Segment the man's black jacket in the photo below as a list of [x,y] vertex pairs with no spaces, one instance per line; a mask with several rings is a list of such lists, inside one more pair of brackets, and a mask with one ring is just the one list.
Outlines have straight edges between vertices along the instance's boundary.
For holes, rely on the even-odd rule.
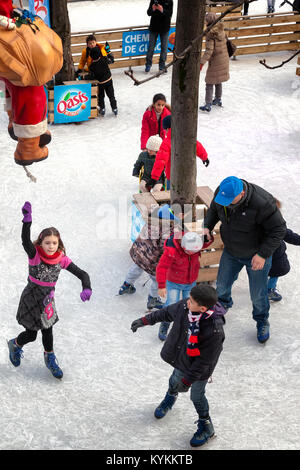
[[[262,188],[254,184],[243,181],[246,192],[246,196],[244,201],[235,208],[225,207],[218,204],[213,200],[204,220],[204,227],[212,230],[220,219],[221,223],[221,237],[225,247],[231,255],[240,258],[250,258],[257,254],[265,259],[271,256],[278,247],[286,232],[286,223],[276,205],[276,202],[273,196]],[[219,190],[218,187],[215,192],[215,197]]]
[[185,379],[191,383],[198,380],[208,380],[212,374],[218,360],[220,354],[223,348],[223,342],[225,338],[223,327],[225,321],[223,316],[225,311],[220,304],[217,304],[218,314],[214,314],[208,319],[200,320],[200,330],[198,334],[198,347],[200,351],[200,356],[192,357],[188,356],[187,352],[188,338],[188,326],[189,328],[187,300],[185,299],[176,303],[150,313],[145,316],[146,322],[151,325],[161,321],[174,322],[162,349],[161,354],[162,359],[185,374]]
[[173,11],[173,0],[158,0],[158,2],[163,8],[163,14],[158,10],[153,11],[152,7],[154,3],[154,0],[151,0],[147,11],[147,15],[151,17],[149,29],[150,31],[162,34],[167,32],[170,28],[171,19]]

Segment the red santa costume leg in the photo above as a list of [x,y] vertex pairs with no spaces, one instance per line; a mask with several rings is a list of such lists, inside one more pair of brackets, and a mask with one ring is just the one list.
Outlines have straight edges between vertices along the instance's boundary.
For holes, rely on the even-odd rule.
[[29,165],[35,162],[43,160],[48,157],[48,150],[45,145],[51,141],[51,135],[47,128],[47,103],[45,91],[43,86],[39,86],[17,87],[7,80],[5,80],[6,86],[11,98],[12,119],[13,133],[18,139],[18,144],[14,155],[16,163],[23,165]]

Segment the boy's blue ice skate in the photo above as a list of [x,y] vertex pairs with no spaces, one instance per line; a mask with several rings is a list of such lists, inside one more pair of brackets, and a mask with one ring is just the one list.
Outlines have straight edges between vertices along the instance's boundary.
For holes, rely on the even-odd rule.
[[257,325],[257,338],[260,343],[264,343],[268,340],[270,336],[269,329],[269,323],[267,322],[263,323],[261,323]]
[[169,327],[170,323],[168,322],[161,322],[159,329],[158,336],[158,337],[161,341],[165,341],[167,336],[167,334]]
[[208,418],[200,418],[198,421],[198,428],[196,432],[190,441],[190,445],[193,447],[197,447],[201,446],[207,442],[208,440],[214,436],[214,428],[211,420],[209,416]]
[[136,292],[136,288],[131,284],[130,284],[125,281],[124,282],[120,288],[119,293],[119,295],[128,294],[132,294]]
[[154,412],[154,416],[158,419],[160,419],[164,417],[167,413],[170,409],[171,410],[177,398],[177,395],[172,395],[167,392],[164,399],[163,400],[155,410]]
[[54,377],[60,379],[63,377],[63,372],[58,365],[58,363],[56,357],[54,353],[44,352],[44,359],[46,367],[49,369]]
[[160,309],[162,308],[164,304],[163,303],[159,298],[148,295],[147,308],[148,310],[155,309]]
[[15,340],[16,339],[12,339],[7,342],[9,350],[9,358],[12,364],[16,367],[20,366],[21,360],[22,357],[23,359],[23,351],[20,347],[16,345]]
[[281,301],[282,299],[282,297],[275,288],[273,289],[268,289],[268,297],[269,301]]

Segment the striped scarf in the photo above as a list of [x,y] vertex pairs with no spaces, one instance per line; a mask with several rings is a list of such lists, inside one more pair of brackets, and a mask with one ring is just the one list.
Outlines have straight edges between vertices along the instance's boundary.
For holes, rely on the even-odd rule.
[[198,314],[189,311],[188,315],[189,325],[188,331],[188,335],[187,356],[193,357],[200,356],[200,351],[198,347],[198,334],[200,330],[200,320],[202,319],[204,320],[210,318],[214,311],[215,310],[207,310],[206,312]]

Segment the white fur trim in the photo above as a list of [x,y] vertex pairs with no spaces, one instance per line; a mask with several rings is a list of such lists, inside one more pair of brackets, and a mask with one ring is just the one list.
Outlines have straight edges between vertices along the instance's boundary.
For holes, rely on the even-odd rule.
[[13,124],[13,129],[16,136],[22,138],[30,138],[37,137],[43,134],[47,131],[47,117],[45,120],[37,124],[33,125],[22,125],[14,123]]
[[15,22],[11,19],[5,16],[0,15],[0,27],[4,29],[11,30],[16,29],[16,25]]
[[11,97],[6,97],[5,102],[5,111],[11,111],[12,109],[12,101]]

